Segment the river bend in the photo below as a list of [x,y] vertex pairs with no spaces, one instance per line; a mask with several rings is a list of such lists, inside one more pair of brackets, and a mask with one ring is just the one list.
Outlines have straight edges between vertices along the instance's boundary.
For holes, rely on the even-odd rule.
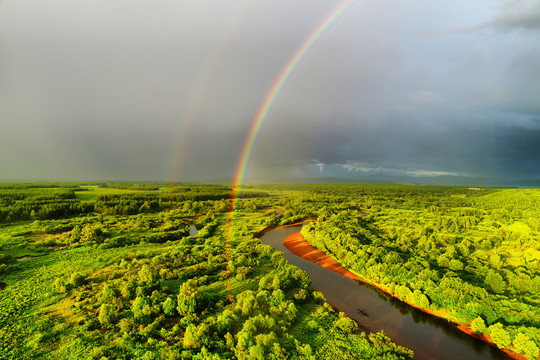
[[313,288],[323,293],[329,304],[344,312],[368,330],[376,332],[382,330],[398,344],[413,350],[415,354],[415,359],[422,360],[507,360],[511,358],[499,350],[482,341],[465,334],[446,321],[423,312],[395,299],[376,288],[351,279],[306,260],[289,251],[283,244],[283,240],[290,235],[300,231],[302,225],[272,229],[260,238],[262,243],[271,245],[277,250],[283,252],[288,262],[307,272],[310,277]]

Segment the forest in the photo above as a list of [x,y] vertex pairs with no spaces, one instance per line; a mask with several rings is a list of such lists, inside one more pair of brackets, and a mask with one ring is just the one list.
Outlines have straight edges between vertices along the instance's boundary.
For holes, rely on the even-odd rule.
[[529,359],[538,358],[540,339],[540,244],[538,237],[540,218],[540,191],[531,189],[482,190],[462,188],[441,188],[373,185],[357,186],[311,186],[302,202],[291,200],[295,206],[287,207],[317,217],[317,221],[303,228],[302,235],[312,245],[330,255],[362,279],[380,288],[405,302],[451,321],[490,341],[500,348]]
[[182,184],[51,183],[47,184],[0,184],[0,358],[5,359],[308,359],[340,358],[357,359],[412,359],[412,351],[397,345],[383,333],[360,332],[358,324],[326,303],[324,296],[310,286],[310,280],[305,272],[287,263],[283,255],[255,237],[263,230],[301,218],[304,213],[284,211],[295,191],[256,187],[243,189],[242,196],[232,208],[232,187],[217,185]]
[[397,345],[382,332],[362,331],[357,323],[328,304],[321,293],[312,288],[308,274],[284,260],[283,254],[260,242],[257,235],[270,228],[316,218],[300,232],[307,241],[334,258],[359,277],[406,303],[449,321],[523,359],[538,359],[540,342],[540,244],[538,237],[540,218],[540,190],[530,189],[472,189],[461,187],[361,184],[296,184],[245,186],[241,198],[233,202],[233,188],[224,185],[115,183],[50,183],[42,184],[0,184],[0,359],[271,359],[412,359],[412,351]]

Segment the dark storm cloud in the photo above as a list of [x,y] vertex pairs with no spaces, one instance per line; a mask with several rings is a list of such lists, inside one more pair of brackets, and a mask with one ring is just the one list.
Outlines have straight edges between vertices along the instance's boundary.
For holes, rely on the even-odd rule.
[[540,79],[540,48],[538,47],[534,50],[517,56],[511,64],[509,71],[509,75],[506,81],[506,88],[509,95],[509,102],[516,112],[540,116],[540,103],[537,95],[540,90],[540,82],[537,80]]
[[519,114],[538,116],[540,112],[540,106],[535,95],[540,89],[538,81],[540,77],[540,71],[538,65],[540,61],[540,48],[534,44],[539,40],[540,20],[540,1],[512,1],[503,4],[489,21],[469,28],[469,31],[483,29],[505,30],[497,35],[498,45],[490,50],[484,49],[481,56],[476,59],[476,65],[478,72],[482,74],[483,79],[478,79],[472,89],[472,94],[482,105],[495,109],[500,109],[509,115],[506,121],[518,121],[515,125],[527,128],[531,127],[536,128],[535,120],[528,116],[518,116]]
[[257,161],[268,166],[278,163],[282,166],[290,166],[290,173],[300,177],[300,169],[309,170],[311,175],[347,177],[357,177],[368,174],[385,174],[392,175],[425,176],[449,175],[470,177],[481,176],[494,179],[515,178],[538,178],[540,165],[539,152],[540,136],[539,129],[528,129],[510,124],[506,126],[491,126],[486,119],[457,123],[451,119],[440,119],[431,123],[402,118],[401,121],[357,126],[351,126],[345,132],[342,128],[320,127],[316,130],[302,128],[300,121],[294,131],[281,133],[280,144],[286,144],[275,150],[271,141],[261,141],[260,148],[264,155],[258,156]]
[[502,170],[520,176],[538,176],[538,169],[540,165],[540,159],[538,155],[540,152],[540,129],[530,130],[532,129],[517,129],[515,128],[499,133],[497,141],[498,145],[497,151],[497,155],[501,160],[501,164]]

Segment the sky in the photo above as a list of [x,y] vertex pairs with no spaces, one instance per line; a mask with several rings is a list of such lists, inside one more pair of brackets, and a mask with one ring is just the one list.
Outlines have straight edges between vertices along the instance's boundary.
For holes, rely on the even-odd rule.
[[[281,72],[305,41],[345,1],[315,0],[202,0],[194,1],[84,0],[0,0],[0,181],[71,180],[180,181],[232,181],[239,168],[251,126]],[[486,179],[490,182],[540,181],[540,1],[504,0],[356,0],[343,11],[314,42],[291,73],[262,124],[246,167],[246,182],[319,181],[327,179],[363,180],[390,178],[428,181],[442,178]]]

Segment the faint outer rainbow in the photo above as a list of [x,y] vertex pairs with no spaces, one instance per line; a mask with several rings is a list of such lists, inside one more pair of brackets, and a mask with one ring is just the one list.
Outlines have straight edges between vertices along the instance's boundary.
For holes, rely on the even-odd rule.
[[166,181],[174,182],[182,180],[181,172],[185,158],[184,150],[189,146],[188,136],[191,132],[190,129],[196,125],[196,118],[202,107],[204,100],[204,96],[208,87],[219,67],[219,63],[222,59],[224,54],[234,37],[240,27],[250,5],[249,0],[244,0],[236,4],[229,19],[219,32],[218,45],[213,47],[209,55],[205,57],[205,61],[201,64],[200,69],[189,94],[181,109],[178,119],[175,131],[178,135],[175,140],[171,157],[169,161],[170,165],[166,167],[164,177]]
[[291,57],[274,82],[267,94],[252,124],[245,144],[242,151],[240,160],[236,170],[233,183],[234,187],[232,196],[233,202],[233,209],[237,209],[238,200],[241,196],[242,190],[242,185],[244,184],[246,172],[252,156],[254,146],[258,138],[263,125],[274,105],[278,97],[294,71],[312,47],[317,41],[343,14],[356,0],[349,0],[343,2],[332,11],[314,30],[306,39]]

